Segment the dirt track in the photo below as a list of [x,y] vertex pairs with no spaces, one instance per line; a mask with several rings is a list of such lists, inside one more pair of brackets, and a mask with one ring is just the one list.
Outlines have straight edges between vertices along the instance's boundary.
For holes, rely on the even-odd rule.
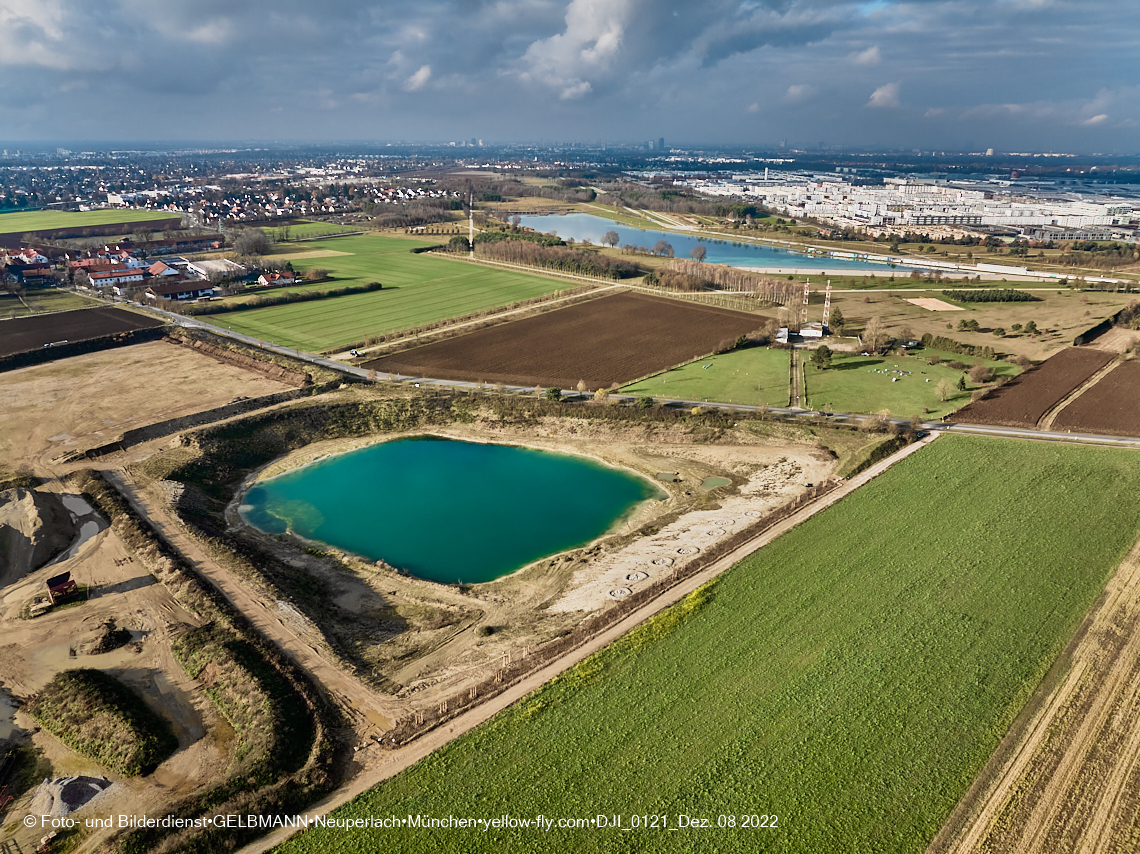
[[1060,662],[1070,664],[1047,695],[1032,699],[1033,716],[1013,728],[929,848],[927,854],[969,854],[994,851],[1042,854],[1077,851],[1093,854],[1134,851],[1136,822],[1140,815],[1140,600],[1140,546],[1136,545],[1107,586],[1105,594]]
[[[556,662],[529,675],[500,694],[411,743],[385,755],[379,765],[361,774],[328,798],[311,806],[309,812],[327,813],[416,763],[444,745],[468,732],[586,658],[619,638],[650,617],[680,600],[760,548],[833,504],[879,475],[893,465],[936,439],[938,434],[932,435],[845,482],[840,488],[822,497],[733,551],[701,572],[684,581]],[[295,832],[294,828],[283,828],[241,849],[242,854],[254,854],[267,851]]]

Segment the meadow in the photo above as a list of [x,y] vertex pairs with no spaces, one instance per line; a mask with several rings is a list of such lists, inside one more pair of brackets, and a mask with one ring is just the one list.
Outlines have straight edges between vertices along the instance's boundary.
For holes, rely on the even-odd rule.
[[[276,849],[281,852],[361,852],[389,848],[406,852],[640,851],[801,852],[922,852],[1063,649],[1140,532],[1140,504],[1118,500],[1140,487],[1140,455],[1115,450],[945,435],[847,498],[755,553],[707,586],[485,724],[332,814],[340,820],[416,816],[469,818],[622,816],[622,830],[586,826],[582,829],[471,828],[309,829]],[[675,829],[680,815],[710,820],[710,827],[682,832],[631,828],[634,816],[662,816]],[[750,815],[777,817],[775,828],[741,828]]]
[[704,400],[747,405],[788,406],[790,361],[789,351],[756,347],[751,347],[699,360],[626,386],[620,392],[627,394],[647,395],[664,399]]
[[[410,253],[410,249],[432,242],[382,236],[367,235],[323,240],[320,248],[347,254],[293,261],[298,271],[320,268],[329,271],[333,281],[307,286],[324,289],[381,282],[385,288],[381,291],[312,302],[210,316],[210,323],[286,346],[309,351],[329,351],[376,336],[489,309],[557,291],[566,286],[564,282],[528,274],[470,264],[464,261]],[[298,289],[283,289],[270,292],[276,294]]]
[[81,212],[59,211],[41,211],[15,212],[0,214],[0,234],[20,234],[32,232],[66,229],[82,229],[87,227],[126,223],[154,221],[165,218],[172,220],[172,227],[179,227],[180,220],[179,215],[156,211],[113,209],[104,209]]
[[[941,417],[971,402],[971,390],[981,387],[967,380],[967,391],[958,391],[957,386],[963,370],[949,367],[947,363],[957,360],[969,366],[982,361],[999,376],[1014,377],[1021,370],[1009,362],[984,360],[932,350],[923,349],[910,356],[866,356],[836,353],[829,369],[817,370],[811,362],[811,351],[801,351],[804,375],[803,407],[839,412],[876,413],[886,410],[894,417],[908,417],[917,414],[927,419]],[[953,388],[947,401],[941,401],[937,386],[941,380],[947,380]],[[934,356],[941,358],[940,364],[929,365],[926,360]]]
[[56,288],[31,288],[25,292],[24,303],[14,296],[6,295],[0,296],[0,319],[6,319],[34,314],[85,308],[102,304],[97,300]]

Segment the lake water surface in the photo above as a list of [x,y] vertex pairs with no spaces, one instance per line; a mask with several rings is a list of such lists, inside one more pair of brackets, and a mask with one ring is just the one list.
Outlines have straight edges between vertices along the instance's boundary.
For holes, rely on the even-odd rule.
[[738,266],[810,270],[818,264],[820,270],[844,270],[881,275],[888,274],[891,268],[885,263],[804,253],[760,244],[736,242],[708,237],[699,240],[696,235],[637,228],[620,224],[605,218],[587,214],[575,213],[562,215],[521,215],[521,225],[546,233],[553,231],[562,239],[586,240],[599,245],[603,235],[611,229],[619,234],[619,246],[630,244],[651,250],[660,239],[672,245],[676,258],[688,258],[691,250],[699,245],[706,247],[706,262]]
[[443,583],[477,583],[498,578],[543,557],[587,543],[607,531],[639,502],[666,495],[646,480],[580,457],[512,446],[474,443],[429,437],[390,441],[328,458],[254,485],[244,496],[240,511],[245,521],[270,534],[289,532],[385,563],[418,577]]

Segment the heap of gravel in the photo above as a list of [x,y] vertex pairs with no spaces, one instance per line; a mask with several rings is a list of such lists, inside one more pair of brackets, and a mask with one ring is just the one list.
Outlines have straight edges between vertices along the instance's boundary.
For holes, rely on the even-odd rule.
[[37,787],[27,812],[32,815],[47,815],[62,817],[89,804],[104,793],[118,789],[120,784],[111,782],[106,778],[77,776],[46,779]]

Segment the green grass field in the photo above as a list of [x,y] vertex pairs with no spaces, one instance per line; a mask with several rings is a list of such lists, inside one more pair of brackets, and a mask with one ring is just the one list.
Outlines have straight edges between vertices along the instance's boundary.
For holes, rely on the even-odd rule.
[[71,228],[81,229],[85,227],[161,219],[166,215],[177,223],[180,217],[176,214],[169,215],[159,211],[108,209],[83,212],[53,211],[37,211],[0,214],[0,234],[21,234],[44,230]]
[[[970,401],[970,390],[958,391],[956,387],[963,371],[947,367],[946,362],[959,360],[968,366],[982,360],[999,375],[1011,377],[1020,372],[1012,363],[998,361],[994,362],[931,350],[921,350],[912,356],[867,356],[836,354],[829,369],[816,370],[810,361],[810,350],[800,353],[804,364],[804,384],[803,405],[808,408],[840,412],[877,413],[887,409],[893,417],[908,417],[917,414],[927,418],[936,418],[954,411]],[[936,386],[944,378],[954,387],[949,400],[942,402]],[[926,360],[933,355],[941,356],[943,363],[929,366]],[[968,390],[977,385],[967,381]]]
[[33,288],[26,292],[25,298],[28,308],[13,296],[0,296],[0,320],[48,312],[63,311],[100,305],[100,301],[55,288]]
[[787,350],[772,350],[762,347],[753,347],[700,360],[621,388],[622,393],[648,395],[658,398],[677,398],[689,400],[706,400],[747,405],[764,404],[777,407],[788,406],[790,358]]
[[298,271],[320,267],[329,271],[335,281],[313,286],[324,289],[380,281],[386,286],[383,291],[299,304],[208,316],[210,323],[290,347],[312,351],[332,350],[372,337],[475,312],[558,291],[568,286],[563,282],[518,272],[478,266],[459,260],[411,254],[409,250],[416,246],[432,245],[432,241],[412,241],[394,237],[368,235],[323,240],[319,247],[349,254],[293,261]]
[[[304,220],[289,226],[289,239],[291,240],[367,230],[366,226],[353,226],[315,221]],[[267,226],[262,229],[272,240],[282,240],[282,229],[278,227]]]
[[[487,723],[334,813],[337,818],[429,816],[459,818],[624,816],[665,814],[674,827],[680,814],[711,820],[712,828],[686,831],[460,829],[308,830],[276,850],[283,852],[365,852],[384,847],[405,852],[684,851],[857,854],[923,851],[1061,651],[1140,532],[1140,503],[1118,500],[1140,488],[1140,453],[967,437],[944,437],[728,571],[712,588],[663,614]],[[742,815],[778,815],[776,829],[740,829]],[[718,829],[718,816],[734,816],[737,829]]]

